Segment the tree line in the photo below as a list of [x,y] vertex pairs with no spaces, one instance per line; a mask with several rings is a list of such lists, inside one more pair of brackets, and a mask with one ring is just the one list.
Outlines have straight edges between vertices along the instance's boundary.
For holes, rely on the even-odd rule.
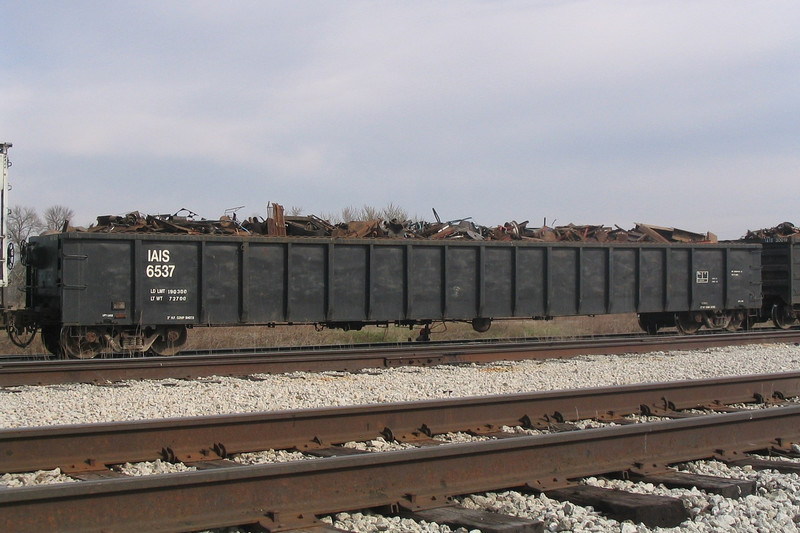
[[[6,221],[6,236],[8,243],[12,244],[17,254],[17,259],[23,244],[30,237],[49,230],[56,231],[61,231],[74,216],[73,210],[65,206],[59,205],[54,205],[47,208],[41,216],[34,207],[14,206],[9,210]],[[21,289],[24,285],[25,270],[18,258],[8,274],[9,286],[12,290],[7,291],[7,304],[21,305],[24,300],[24,293]]]
[[[408,212],[404,209],[391,202],[383,208],[378,208],[366,204],[361,207],[349,206],[343,208],[340,213],[320,213],[319,217],[334,224],[355,221],[364,221],[380,219],[389,221],[394,220],[405,222],[409,217]],[[305,214],[304,208],[297,206],[292,206],[288,211],[289,216],[301,216]]]
[[46,209],[42,217],[35,208],[19,206],[12,207],[9,211],[6,223],[6,237],[14,244],[15,249],[19,250],[22,242],[27,241],[30,236],[36,235],[48,230],[61,231],[74,215],[73,209],[60,205],[55,205]]

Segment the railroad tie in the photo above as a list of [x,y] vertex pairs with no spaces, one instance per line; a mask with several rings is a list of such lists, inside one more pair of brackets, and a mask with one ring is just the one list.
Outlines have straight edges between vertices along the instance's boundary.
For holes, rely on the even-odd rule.
[[670,471],[642,474],[630,474],[628,477],[631,481],[649,483],[656,485],[661,484],[668,488],[683,488],[690,489],[694,487],[705,492],[717,494],[729,498],[739,498],[754,494],[756,489],[756,482],[753,480],[735,479],[668,470]]
[[431,509],[403,512],[402,516],[419,521],[434,522],[441,525],[446,525],[454,529],[462,527],[469,529],[479,529],[483,533],[541,533],[545,530],[542,522],[528,519],[484,511],[467,509],[459,506],[445,506]]
[[687,510],[680,499],[670,497],[647,494],[637,494],[615,489],[610,489],[585,485],[574,485],[569,487],[545,491],[545,495],[550,499],[566,500],[581,506],[590,506],[616,520],[621,521],[630,520],[635,523],[642,523],[649,527],[676,527],[684,521],[690,518]]

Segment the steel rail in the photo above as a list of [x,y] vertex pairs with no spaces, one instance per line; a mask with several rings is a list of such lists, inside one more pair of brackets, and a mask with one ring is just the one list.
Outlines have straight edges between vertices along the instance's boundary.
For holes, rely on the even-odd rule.
[[309,523],[317,515],[381,506],[416,508],[441,504],[448,496],[509,488],[547,488],[550,483],[605,473],[746,452],[800,439],[800,406],[563,433],[524,437],[277,464],[226,468],[174,474],[20,488],[0,491],[0,526],[5,531],[55,530],[62,531],[176,531],[259,523],[271,529]]
[[592,418],[609,419],[644,411],[655,413],[679,409],[766,400],[800,395],[800,372],[785,373],[608,387],[356,406],[97,424],[55,426],[0,430],[0,472],[19,472],[58,468],[68,472],[96,469],[119,463],[164,459],[188,462],[220,459],[236,453],[274,449],[312,449],[347,442],[373,439],[383,436],[389,439],[412,440],[454,431],[493,432],[504,426],[546,427],[557,422]]
[[50,361],[0,362],[0,386],[16,386],[73,383],[102,383],[134,379],[189,379],[212,376],[243,376],[260,373],[280,373],[296,371],[350,371],[367,368],[468,363],[482,363],[503,360],[516,360],[573,357],[577,355],[598,355],[622,353],[643,353],[668,349],[697,349],[733,345],[800,342],[800,329],[794,330],[765,330],[731,334],[720,334],[685,336],[632,336],[624,338],[610,338],[552,341],[538,341],[530,343],[472,344],[429,346],[423,344],[361,349],[356,348],[284,352],[198,356],[181,356],[144,358]]

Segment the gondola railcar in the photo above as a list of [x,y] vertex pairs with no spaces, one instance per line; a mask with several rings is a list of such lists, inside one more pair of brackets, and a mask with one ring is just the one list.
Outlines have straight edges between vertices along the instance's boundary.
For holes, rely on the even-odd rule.
[[673,325],[688,333],[704,326],[736,329],[761,308],[761,246],[749,244],[690,244],[568,243],[404,240],[400,239],[355,239],[67,232],[30,238],[24,257],[27,267],[26,308],[16,317],[16,325],[40,329],[45,346],[53,353],[85,358],[104,352],[153,352],[164,355],[175,354],[186,342],[188,327],[313,324],[354,330],[369,324],[426,325],[436,321],[468,321],[479,331],[487,330],[492,320],[625,313],[638,313],[643,328],[650,332]]

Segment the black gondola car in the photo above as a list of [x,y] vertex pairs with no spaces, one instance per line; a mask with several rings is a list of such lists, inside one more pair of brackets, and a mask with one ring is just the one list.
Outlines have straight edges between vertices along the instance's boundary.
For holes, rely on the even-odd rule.
[[800,241],[793,239],[776,239],[762,242],[762,252],[763,304],[765,317],[771,317],[776,326],[783,329],[788,328],[795,323],[800,312]]
[[27,308],[16,322],[41,328],[44,342],[50,352],[90,358],[103,351],[176,353],[186,341],[187,327],[310,323],[355,330],[366,324],[426,325],[436,321],[470,321],[478,331],[487,330],[493,319],[530,318],[639,312],[641,327],[650,332],[673,325],[688,333],[702,326],[738,328],[761,309],[761,247],[749,244],[674,244],[501,242],[370,239],[299,238],[69,232],[31,238],[24,258],[28,265]]

